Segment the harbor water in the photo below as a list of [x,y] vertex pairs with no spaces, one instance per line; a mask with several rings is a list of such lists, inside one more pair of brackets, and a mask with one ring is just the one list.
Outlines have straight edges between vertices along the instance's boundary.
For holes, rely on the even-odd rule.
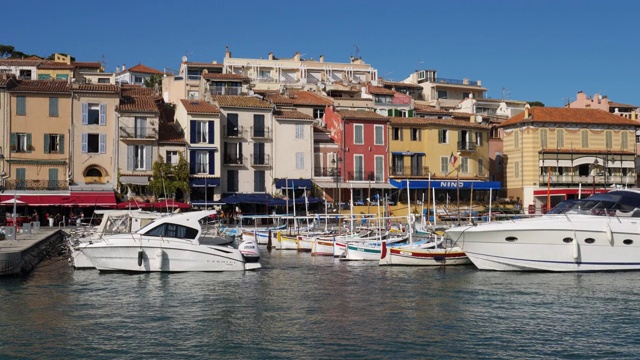
[[602,273],[509,273],[478,271],[473,266],[437,268],[411,267],[382,267],[372,262],[346,262],[327,257],[314,257],[307,253],[276,251],[262,253],[263,269],[251,272],[151,274],[106,274],[93,270],[73,271],[65,261],[43,263],[27,277],[0,279],[0,359],[173,359],[196,358],[237,359],[637,359],[640,352],[640,272]]

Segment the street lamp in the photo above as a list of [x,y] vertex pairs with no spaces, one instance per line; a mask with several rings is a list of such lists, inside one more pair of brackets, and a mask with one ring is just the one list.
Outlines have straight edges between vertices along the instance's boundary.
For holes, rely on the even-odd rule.
[[599,163],[596,157],[593,163],[593,194],[595,194],[596,188],[595,180],[597,172],[597,167],[599,164]]
[[[331,162],[334,167],[335,179],[336,183],[337,201],[336,207],[340,212],[340,200],[341,202],[340,195],[340,190],[339,183],[340,177],[339,164],[342,160],[337,154],[336,155],[331,161]],[[336,198],[334,195],[334,200],[335,202]]]

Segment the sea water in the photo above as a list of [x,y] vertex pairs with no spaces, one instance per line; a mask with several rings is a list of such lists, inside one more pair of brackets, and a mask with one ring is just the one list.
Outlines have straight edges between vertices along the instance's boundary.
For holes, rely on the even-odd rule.
[[187,358],[230,359],[601,359],[638,359],[640,351],[640,272],[600,273],[509,273],[480,271],[471,266],[439,268],[413,267],[383,267],[374,262],[344,262],[328,257],[314,257],[307,253],[280,251],[262,252],[263,269],[249,272],[152,274],[99,273],[95,270],[72,270],[65,261],[43,263],[28,277],[0,279],[0,359],[183,359]]

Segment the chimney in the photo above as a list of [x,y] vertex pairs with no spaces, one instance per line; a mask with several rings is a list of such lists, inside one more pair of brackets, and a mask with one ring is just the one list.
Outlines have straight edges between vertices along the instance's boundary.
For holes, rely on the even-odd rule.
[[122,67],[122,71],[125,71],[126,69],[125,64],[123,64]]
[[530,114],[529,109],[530,111],[530,105],[527,103],[524,108],[524,119],[526,119],[530,118]]
[[319,60],[319,62],[324,63],[324,55],[320,55]]
[[228,45],[226,45],[225,50],[225,58],[231,58],[231,51],[230,53]]
[[270,60],[274,60],[274,56],[272,52],[269,52],[269,54],[268,59]]
[[293,59],[295,60],[293,61],[300,61],[300,54],[298,50],[294,55]]

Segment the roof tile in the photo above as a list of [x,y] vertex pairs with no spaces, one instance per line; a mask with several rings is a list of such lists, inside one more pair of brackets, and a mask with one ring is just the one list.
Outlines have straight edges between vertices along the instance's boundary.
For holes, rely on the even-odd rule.
[[315,119],[312,116],[308,115],[296,110],[292,110],[282,111],[279,110],[274,112],[274,116],[277,118],[286,119],[296,119],[307,120],[311,120]]
[[609,125],[630,126],[635,126],[640,127],[640,122],[628,119],[618,115],[610,113],[606,111],[597,109],[572,108],[542,107],[533,106],[529,109],[530,118],[524,119],[525,112],[521,112],[497,126],[506,127],[516,125],[522,123],[559,123],[582,124]]
[[217,102],[220,107],[228,107],[251,108],[260,108],[267,109],[273,107],[270,103],[253,96],[246,96],[224,95],[213,96],[213,101]]
[[338,110],[337,112],[343,119],[364,120],[388,120],[388,117],[378,114],[372,111],[356,110]]
[[185,108],[188,113],[214,114],[219,114],[220,112],[218,107],[205,101],[201,100],[195,100],[181,99],[181,102]]
[[186,142],[183,133],[179,130],[177,125],[173,122],[167,123],[160,122],[159,127],[158,142],[162,143],[185,144]]

